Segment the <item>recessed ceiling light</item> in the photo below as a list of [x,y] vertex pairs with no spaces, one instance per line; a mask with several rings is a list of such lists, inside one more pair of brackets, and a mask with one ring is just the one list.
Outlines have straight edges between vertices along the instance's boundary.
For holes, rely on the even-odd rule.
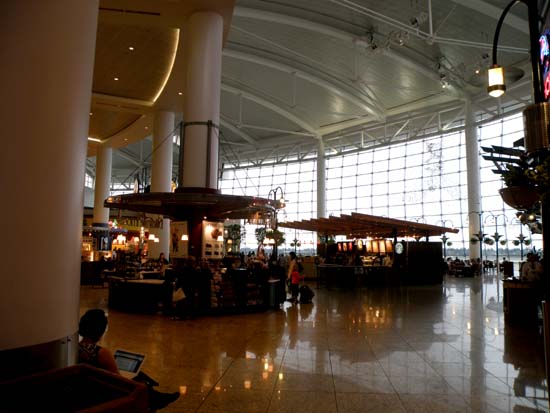
[[118,77],[114,77],[114,80],[117,81],[120,79]]
[[179,94],[180,96],[184,94],[182,92],[178,92],[178,96]]
[[89,112],[89,115],[92,116],[93,114],[93,112]]
[[134,48],[133,46],[129,46],[128,48],[131,52],[132,50],[133,52]]

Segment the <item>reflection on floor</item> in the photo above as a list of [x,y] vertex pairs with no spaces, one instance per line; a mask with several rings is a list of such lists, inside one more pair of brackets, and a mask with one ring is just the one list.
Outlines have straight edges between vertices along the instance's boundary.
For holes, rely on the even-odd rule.
[[[317,289],[313,304],[298,305],[285,304],[282,310],[254,314],[202,317],[194,320],[174,321],[162,315],[140,315],[109,311],[110,324],[102,344],[112,349],[121,348],[148,354],[143,370],[161,383],[160,391],[180,391],[181,397],[162,412],[482,412],[548,412],[548,393],[544,370],[543,343],[536,327],[528,330],[505,325],[502,310],[502,285],[498,285],[493,277],[487,277],[482,283],[481,279],[446,279],[443,286],[343,289]],[[81,312],[93,307],[107,308],[107,290],[82,287]]]

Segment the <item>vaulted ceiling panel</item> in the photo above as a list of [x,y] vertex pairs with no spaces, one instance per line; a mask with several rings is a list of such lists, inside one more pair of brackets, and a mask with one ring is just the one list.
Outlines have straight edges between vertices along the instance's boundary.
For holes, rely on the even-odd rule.
[[[222,86],[221,104],[222,112],[227,106],[232,109],[228,112],[236,116],[226,116],[225,112],[221,118],[236,126],[240,125],[242,130],[260,139],[285,134],[285,131],[290,132],[303,133],[307,131],[299,124],[300,118],[294,114],[295,120],[285,116],[286,113],[291,114],[287,107],[272,104],[259,94],[253,95],[242,95],[239,97],[230,86]],[[240,111],[241,117],[238,116]]]
[[297,27],[282,23],[275,23],[264,20],[234,17],[232,30],[229,41],[242,43],[283,55],[312,67],[348,78],[354,78],[353,66],[354,48],[354,44],[309,29],[305,27]]
[[[293,78],[292,74],[281,70],[277,70],[268,66],[255,63],[250,60],[237,59],[225,56],[223,60],[223,70],[224,78],[230,79],[235,83],[241,84],[261,93],[278,104],[290,106],[293,104]],[[250,59],[253,59],[253,55],[249,55]]]

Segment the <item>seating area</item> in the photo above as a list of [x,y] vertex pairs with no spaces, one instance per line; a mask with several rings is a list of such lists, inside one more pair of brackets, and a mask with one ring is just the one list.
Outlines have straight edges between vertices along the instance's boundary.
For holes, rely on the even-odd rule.
[[448,265],[448,274],[453,276],[460,277],[472,277],[480,275],[481,271],[481,264],[476,262],[471,262],[468,260],[460,260],[458,259],[454,260],[448,259],[447,263]]

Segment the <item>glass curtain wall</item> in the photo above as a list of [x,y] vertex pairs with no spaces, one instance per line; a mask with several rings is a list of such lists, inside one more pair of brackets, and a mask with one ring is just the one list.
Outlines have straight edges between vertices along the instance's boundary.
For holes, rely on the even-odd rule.
[[[520,247],[513,244],[521,232],[515,211],[503,203],[498,192],[502,185],[500,177],[492,172],[494,164],[481,158],[480,154],[482,209],[481,217],[476,213],[468,217],[465,135],[463,131],[449,134],[443,134],[372,149],[340,148],[338,154],[327,152],[326,171],[326,199],[327,215],[338,215],[356,212],[458,228],[459,234],[448,234],[447,256],[468,257],[470,247],[479,248],[479,244],[472,244],[468,232],[469,219],[481,220],[482,228],[489,241],[483,244],[484,257],[494,259],[497,243],[489,243],[496,231],[503,236],[498,243],[499,256],[519,260]],[[287,207],[279,213],[279,220],[288,221],[316,218],[316,159],[283,163],[265,162],[260,166],[224,170],[219,185],[222,193],[266,197],[270,190],[278,186],[283,188]],[[479,147],[494,145],[512,147],[514,142],[523,137],[523,122],[521,113],[478,127]],[[286,244],[279,251],[296,250],[304,255],[314,253],[316,237],[313,233],[282,229],[285,233]],[[253,227],[247,225],[242,248],[257,249]],[[524,253],[534,247],[538,250],[541,246],[541,235],[532,235],[531,245],[524,245]],[[523,235],[530,237],[529,229],[523,226]]]

